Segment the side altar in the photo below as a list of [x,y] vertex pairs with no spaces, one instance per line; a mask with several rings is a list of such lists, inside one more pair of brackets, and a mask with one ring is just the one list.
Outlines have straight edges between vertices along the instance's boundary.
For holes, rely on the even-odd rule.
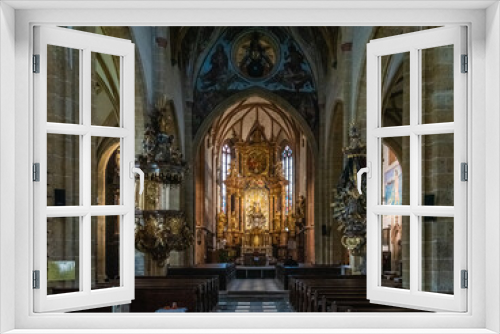
[[287,258],[288,239],[295,237],[296,221],[295,213],[285,217],[285,188],[288,183],[284,176],[282,163],[280,157],[280,147],[276,143],[268,141],[265,137],[263,128],[257,123],[250,133],[249,138],[245,141],[239,138],[234,138],[235,159],[232,161],[228,176],[224,182],[226,186],[228,199],[226,212],[221,210],[218,215],[217,240],[218,247],[228,249],[239,255],[241,261],[245,254],[265,254],[269,261]]

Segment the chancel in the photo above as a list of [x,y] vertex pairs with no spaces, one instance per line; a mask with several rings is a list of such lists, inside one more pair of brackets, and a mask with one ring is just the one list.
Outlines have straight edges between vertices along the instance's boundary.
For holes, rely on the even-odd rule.
[[[134,312],[404,312],[413,310],[372,303],[366,298],[367,246],[367,181],[357,173],[367,168],[367,100],[366,45],[370,40],[425,30],[433,27],[348,27],[70,27],[79,30],[127,39],[135,43],[135,167],[144,171],[144,193],[140,193],[140,178],[136,179],[135,204],[135,300],[119,310]],[[453,217],[421,217],[422,290],[432,293],[453,294]],[[431,206],[453,206],[454,133],[433,134],[421,138],[419,153],[421,203]],[[378,218],[380,285],[393,289],[410,289],[410,216],[394,210]],[[48,218],[48,296],[79,290],[79,221],[72,218]],[[411,169],[410,136],[391,133],[375,143],[380,159],[378,187],[380,206],[410,206]],[[76,136],[48,134],[47,200],[49,206],[79,205],[79,176],[80,143]],[[426,48],[421,60],[430,68],[423,72],[423,123],[453,123],[453,47]],[[91,233],[92,290],[120,286],[123,229],[122,216],[92,216]],[[380,123],[389,130],[410,125],[410,63],[408,54],[381,56]],[[79,89],[72,80],[78,76],[79,55],[57,46],[49,50],[48,121],[56,123],[79,123],[73,107],[79,103]],[[120,176],[127,161],[121,161],[121,139],[92,136],[91,150],[92,182],[92,205],[118,205],[124,201]],[[115,127],[121,125],[120,60],[111,55],[92,53],[92,125]],[[110,307],[90,311],[117,311]]]

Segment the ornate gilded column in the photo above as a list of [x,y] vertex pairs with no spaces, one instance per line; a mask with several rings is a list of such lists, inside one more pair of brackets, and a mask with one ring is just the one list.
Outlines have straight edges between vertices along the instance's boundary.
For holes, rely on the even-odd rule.
[[[227,190],[227,209],[228,221],[231,222],[232,216],[232,189],[228,187]],[[231,228],[231,225],[229,223],[228,230]]]
[[237,224],[235,227],[235,229],[239,231],[240,229],[240,195],[238,190],[235,195],[235,206],[234,210],[236,218]]

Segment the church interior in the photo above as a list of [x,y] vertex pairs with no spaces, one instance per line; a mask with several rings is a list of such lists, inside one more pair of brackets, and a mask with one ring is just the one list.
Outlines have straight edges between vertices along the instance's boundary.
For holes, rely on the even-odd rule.
[[[406,312],[415,310],[372,304],[366,298],[366,198],[356,190],[356,173],[366,165],[366,45],[370,40],[426,29],[433,27],[319,27],[99,27],[68,27],[68,28],[131,40],[135,45],[135,164],[145,172],[144,193],[135,193],[135,298],[131,304],[87,310],[83,312]],[[68,218],[48,218],[48,294],[66,293],[78,286],[78,222]],[[48,122],[75,123],[79,89],[70,84],[78,79],[78,53],[56,46],[49,48]],[[79,196],[78,178],[79,141],[68,135],[48,135],[48,205],[75,205]],[[433,224],[445,218],[427,217],[424,223],[425,291],[448,293],[453,272],[453,221]],[[92,124],[111,126],[120,125],[120,60],[114,56],[96,53],[92,55]],[[453,134],[428,137],[423,145],[423,166],[428,172],[423,183],[424,201],[447,206],[453,199]],[[92,217],[92,289],[119,286],[120,216]],[[381,238],[383,285],[403,289],[409,286],[409,222],[407,216],[383,216]],[[120,139],[92,137],[92,205],[117,204],[120,200]],[[409,55],[383,56],[382,123],[386,126],[409,124]],[[393,137],[381,141],[383,203],[391,205],[409,204],[409,138]],[[450,49],[441,48],[427,52],[424,61],[434,64],[425,85],[428,122],[446,121],[453,109]]]

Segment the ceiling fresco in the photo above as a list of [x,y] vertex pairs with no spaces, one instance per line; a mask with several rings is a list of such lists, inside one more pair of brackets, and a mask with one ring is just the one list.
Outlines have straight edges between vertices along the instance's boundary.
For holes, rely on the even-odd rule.
[[233,94],[257,87],[277,95],[294,107],[307,123],[313,132],[317,135],[319,115],[316,86],[312,69],[298,43],[284,28],[276,27],[231,27],[223,30],[211,47],[201,65],[195,78],[194,85],[192,124],[192,134],[195,135],[205,118],[221,103]]

